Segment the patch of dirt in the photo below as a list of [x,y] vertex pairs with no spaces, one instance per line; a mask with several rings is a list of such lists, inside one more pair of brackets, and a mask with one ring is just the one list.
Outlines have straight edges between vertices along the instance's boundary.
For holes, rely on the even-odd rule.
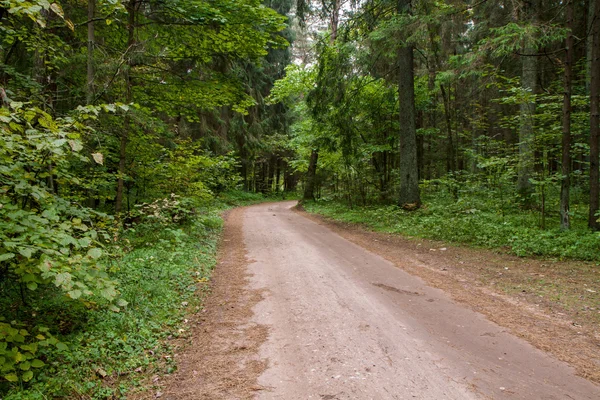
[[[358,225],[339,222],[322,216],[307,213],[300,208],[298,212],[318,223],[326,225],[339,235],[383,257],[409,273],[420,277],[431,286],[444,290],[456,301],[469,307],[537,347],[572,365],[580,376],[600,384],[600,312],[598,308],[600,285],[600,269],[590,263],[550,261],[516,257],[487,250],[450,246],[443,243],[422,239],[408,239],[397,235],[374,232]],[[379,284],[383,289],[399,290]]]
[[373,286],[379,287],[388,291],[394,292],[396,293],[414,296],[418,296],[422,295],[421,293],[409,291],[401,289],[399,289],[395,287],[380,283],[372,283]]
[[252,399],[257,391],[263,389],[256,384],[258,376],[265,370],[267,361],[258,358],[258,349],[266,341],[268,334],[268,327],[251,322],[253,306],[263,299],[263,293],[249,289],[247,267],[249,263],[244,245],[242,228],[244,208],[237,208],[226,215],[223,236],[220,243],[218,261],[211,282],[211,292],[204,305],[204,309],[192,316],[189,322],[191,329],[185,343],[180,343],[175,358],[178,369],[174,374],[155,380],[152,392],[138,398],[167,400],[220,399]]

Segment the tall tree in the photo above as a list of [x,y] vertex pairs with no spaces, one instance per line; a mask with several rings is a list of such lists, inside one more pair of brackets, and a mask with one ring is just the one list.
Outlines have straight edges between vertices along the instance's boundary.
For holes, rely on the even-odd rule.
[[[399,205],[405,208],[418,208],[421,204],[418,177],[417,146],[416,134],[414,80],[414,64],[413,45],[405,40],[398,49],[398,90],[400,106],[400,162],[399,166],[400,182]],[[397,4],[397,13],[401,16],[411,15],[411,0],[399,0]]]
[[[312,149],[306,176],[303,197],[304,200],[315,200],[314,190],[315,191],[317,175],[317,168],[319,156],[319,150],[316,146]],[[336,41],[338,33],[338,29],[342,0],[332,0],[328,1],[322,1],[323,10],[325,13],[329,13],[330,25],[330,38],[329,36],[330,45],[334,45]]]
[[569,213],[570,199],[571,152],[571,119],[572,107],[571,103],[572,91],[572,83],[574,52],[574,0],[569,0],[566,6],[566,24],[568,31],[565,43],[564,80],[564,89],[562,115],[562,160],[561,171],[562,175],[561,184],[560,207],[561,229],[570,229],[570,217]]
[[[530,180],[533,172],[534,164],[534,152],[533,148],[534,136],[536,105],[535,96],[538,90],[538,66],[537,47],[535,43],[536,39],[535,35],[529,35],[525,39],[523,45],[521,59],[522,63],[521,84],[524,98],[521,100],[520,109],[519,148],[519,160],[517,189],[527,206],[531,203],[532,185]],[[533,26],[534,31],[538,16],[538,7],[537,0],[525,1],[523,5],[523,19]]]
[[[127,26],[127,47],[125,51],[125,56],[127,60],[127,66],[124,71],[125,89],[125,97],[126,103],[131,103],[133,99],[133,83],[131,75],[131,70],[134,64],[134,55],[136,40],[135,36],[136,30],[136,15],[140,4],[140,0],[129,0],[126,6],[128,15]],[[119,159],[118,167],[117,186],[115,205],[115,213],[120,213],[122,209],[124,190],[124,185],[126,170],[126,165],[127,145],[131,121],[128,113],[123,120],[123,127],[120,134]]]
[[594,13],[592,27],[592,50],[590,86],[590,171],[589,175],[590,183],[590,193],[588,225],[592,230],[600,230],[600,225],[597,214],[600,208],[600,180],[599,161],[600,115],[600,0],[589,0],[594,2]]
[[87,105],[92,104],[94,96],[94,57],[95,35],[95,16],[96,0],[88,0],[88,11],[87,15],[88,19],[87,24],[87,72],[86,101]]

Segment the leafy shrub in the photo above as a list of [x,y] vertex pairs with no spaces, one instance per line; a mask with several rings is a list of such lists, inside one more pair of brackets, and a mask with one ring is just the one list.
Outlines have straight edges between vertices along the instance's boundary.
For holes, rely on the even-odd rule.
[[[87,129],[74,118],[55,119],[40,109],[12,101],[10,108],[0,108],[0,121],[2,132],[0,139],[0,240],[0,288],[19,287],[22,301],[39,294],[45,287],[55,287],[69,299],[92,302],[111,302],[117,300],[117,305],[110,305],[115,310],[127,303],[119,299],[115,281],[109,277],[105,265],[101,262],[103,242],[110,238],[107,231],[100,227],[106,225],[108,217],[81,206],[60,196],[56,187],[77,187],[81,182],[69,169],[71,161],[91,162],[90,158],[80,154],[82,147],[79,138]],[[28,382],[32,377],[33,367],[40,365],[34,357],[37,347],[47,345],[62,345],[45,332],[43,327],[34,324],[29,327],[17,322],[3,322],[0,334],[0,347],[4,353],[0,358],[0,376],[11,382],[16,378]]]

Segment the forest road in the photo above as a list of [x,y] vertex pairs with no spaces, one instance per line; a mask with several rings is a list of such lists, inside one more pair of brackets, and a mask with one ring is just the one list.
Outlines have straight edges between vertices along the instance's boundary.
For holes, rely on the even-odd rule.
[[267,327],[269,334],[258,350],[258,358],[267,361],[267,366],[258,379],[258,388],[254,395],[260,399],[436,399],[600,399],[600,387],[575,375],[571,367],[536,349],[479,314],[452,301],[443,291],[429,287],[420,279],[411,275],[384,259],[346,240],[327,228],[293,211],[295,201],[265,204],[246,208],[243,215],[243,235],[247,253],[250,290],[262,291],[263,299],[254,305],[251,323]]

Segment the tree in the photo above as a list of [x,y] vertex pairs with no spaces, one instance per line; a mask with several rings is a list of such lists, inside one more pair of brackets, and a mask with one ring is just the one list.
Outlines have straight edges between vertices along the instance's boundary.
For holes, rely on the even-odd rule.
[[600,152],[599,148],[600,130],[600,0],[590,0],[594,2],[594,15],[592,27],[592,50],[590,90],[590,171],[589,175],[590,183],[590,192],[589,209],[588,226],[594,230],[600,230],[600,225],[597,214],[600,208],[600,181],[599,162]]
[[574,55],[574,0],[569,0],[566,6],[566,25],[569,30],[565,43],[564,80],[564,89],[562,117],[562,155],[561,170],[562,176],[561,183],[560,206],[561,229],[570,229],[570,223],[569,207],[570,203],[571,147],[571,120],[572,106],[571,102],[572,92],[572,75]]
[[[335,45],[338,34],[338,29],[342,0],[322,1],[322,13],[326,15],[329,14],[330,26],[329,42],[331,46]],[[319,157],[319,151],[317,147],[314,147],[311,152],[308,169],[306,174],[305,185],[303,196],[303,200],[315,200],[314,190],[315,191],[317,172],[317,165]]]
[[[413,54],[413,45],[405,41],[400,46],[398,53],[398,61],[399,81],[398,88],[400,107],[400,162],[399,166],[400,180],[400,184],[399,205],[404,208],[413,209],[420,207],[421,203],[419,190],[417,156],[417,149],[415,115],[414,75]],[[408,0],[399,0],[397,12],[401,16],[408,16],[411,12],[411,2]]]
[[[523,200],[526,205],[531,204],[532,185],[530,181],[534,165],[534,152],[533,148],[535,127],[535,121],[536,103],[535,96],[538,91],[538,61],[536,39],[533,35],[525,38],[521,54],[522,65],[521,84],[524,94],[524,98],[521,102],[520,107],[519,150],[519,161],[517,189]],[[537,0],[524,2],[523,7],[524,20],[535,26],[537,20]]]

